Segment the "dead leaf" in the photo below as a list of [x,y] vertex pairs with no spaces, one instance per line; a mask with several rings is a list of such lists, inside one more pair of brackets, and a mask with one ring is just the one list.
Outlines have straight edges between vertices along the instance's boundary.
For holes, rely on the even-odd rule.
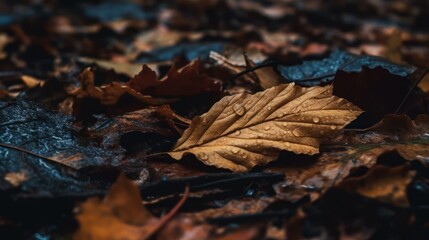
[[[363,132],[348,132],[343,135],[324,143],[321,154],[314,158],[295,157],[287,161],[278,161],[278,164],[273,164],[266,169],[267,172],[283,172],[285,175],[285,181],[276,185],[276,192],[285,199],[295,199],[310,194],[312,200],[318,199],[321,194],[331,187],[338,185],[352,173],[360,167],[372,168],[382,156],[388,156],[393,153],[402,158],[409,161],[416,160],[421,161],[424,165],[428,163],[429,155],[427,135],[429,134],[429,123],[427,115],[422,115],[418,117],[413,121],[408,117],[404,115],[387,115],[383,120],[371,128]],[[280,156],[280,160],[284,159]]]
[[143,67],[142,71],[127,83],[129,87],[140,93],[153,96],[170,97],[193,96],[198,94],[212,92],[218,93],[221,89],[220,82],[207,76],[206,74],[202,72],[202,63],[198,60],[194,60],[184,67],[179,69],[174,66],[170,69],[165,77],[159,80],[158,80],[155,72],[145,65]]
[[343,182],[340,187],[348,191],[355,192],[368,197],[377,199],[381,201],[393,204],[398,206],[405,207],[409,205],[406,192],[406,188],[416,174],[410,171],[408,166],[405,165],[392,168],[384,166],[376,166],[368,171],[368,173],[363,176],[351,178],[348,179]]
[[[83,63],[90,64],[94,63],[104,68],[109,69],[113,69],[115,72],[125,74],[131,77],[137,74],[141,71],[141,64],[126,63],[126,62],[122,63],[118,63],[116,62],[98,59],[83,57],[79,57],[78,61]],[[157,65],[153,64],[149,64],[148,66],[149,68],[157,70]]]
[[16,187],[20,186],[20,185],[28,179],[26,172],[22,171],[18,171],[20,172],[12,172],[5,174],[4,179],[5,180],[13,186]]
[[[266,68],[256,69],[254,72],[258,81],[259,85],[264,89],[269,89],[267,88],[273,87],[282,83],[282,78],[279,74],[275,72],[273,68],[269,67],[264,67]],[[247,67],[250,68],[254,67],[257,65],[249,58],[248,58],[246,54],[244,55]]]
[[147,95],[143,95],[126,85],[119,82],[112,82],[109,84],[98,87],[99,86],[95,86],[94,79],[94,74],[90,68],[86,68],[80,75],[81,87],[76,89],[69,92],[70,94],[80,98],[88,97],[98,99],[102,104],[107,105],[112,105],[116,104],[119,98],[125,94],[129,94],[136,99],[146,104],[151,105],[161,105],[169,102],[161,99],[156,99],[152,97]]
[[173,150],[167,154],[178,160],[182,158],[184,154],[192,153],[205,164],[237,171],[246,171],[257,165],[263,165],[278,158],[279,150],[286,150],[302,154],[315,154],[319,152],[318,148],[322,139],[338,134],[343,127],[355,119],[362,111],[344,99],[332,96],[332,86],[304,88],[293,84],[280,85],[252,95],[248,94],[241,94],[225,97],[217,103],[206,113],[193,119],[190,126],[176,144]]
[[147,233],[151,231],[153,226],[157,219],[148,212],[141,203],[142,200],[138,188],[129,180],[125,176],[121,175],[115,184],[111,188],[108,194],[104,200],[93,198],[89,199],[81,205],[80,213],[76,217],[79,222],[80,226],[74,238],[79,240],[88,239],[142,239]]
[[26,75],[22,75],[24,76],[21,76],[21,79],[28,88],[33,88],[37,86],[43,86],[44,82],[43,80],[39,79],[36,78],[31,76]]
[[170,212],[160,219],[158,219],[148,212],[142,204],[142,201],[138,187],[131,181],[127,179],[124,175],[120,175],[116,183],[113,184],[106,197],[102,200],[95,198],[90,198],[81,205],[80,213],[76,217],[80,226],[73,239],[82,240],[94,239],[129,240],[135,240],[148,239],[168,221],[178,210],[185,201],[189,191],[188,187],[179,203]]

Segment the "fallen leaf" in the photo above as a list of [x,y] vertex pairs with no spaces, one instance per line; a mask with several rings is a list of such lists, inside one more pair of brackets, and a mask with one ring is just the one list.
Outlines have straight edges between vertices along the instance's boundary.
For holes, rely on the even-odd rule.
[[[352,128],[366,128],[381,120],[387,114],[395,114],[399,109],[399,113],[405,113],[417,108],[423,108],[427,102],[419,91],[413,90],[413,80],[390,73],[388,70],[378,67],[372,69],[364,67],[360,72],[353,72],[349,73],[342,71],[337,72],[333,81],[334,89],[333,91],[334,95],[347,99],[365,111],[353,124]],[[402,102],[407,96],[407,101],[399,108]],[[385,86],[389,86],[388,90]]]
[[21,79],[28,88],[32,88],[38,86],[43,86],[44,81],[31,76],[26,75],[22,75],[24,76],[21,76]]
[[146,234],[152,230],[152,226],[158,220],[147,211],[142,204],[142,200],[137,186],[135,185],[123,175],[120,175],[116,183],[112,185],[107,196],[102,201],[97,198],[93,198],[89,199],[81,205],[80,213],[76,217],[80,226],[74,237],[79,240],[90,239],[142,239]]
[[402,159],[410,161],[417,160],[421,162],[425,165],[429,163],[429,143],[427,136],[429,133],[429,116],[425,115],[421,115],[413,121],[408,117],[404,115],[387,115],[385,119],[366,131],[355,132],[350,131],[341,136],[324,143],[321,147],[323,152],[316,157],[310,158],[285,156],[281,156],[280,160],[291,158],[289,161],[278,161],[277,164],[273,164],[266,169],[267,172],[283,172],[285,175],[285,181],[277,184],[275,188],[279,195],[286,199],[297,198],[310,194],[312,200],[316,200],[328,189],[339,184],[352,173],[360,167],[372,168],[376,165],[379,159],[387,157],[386,161],[392,161],[392,153]]
[[[86,64],[90,64],[94,63],[104,68],[109,69],[113,69],[115,72],[125,74],[131,77],[137,74],[141,71],[141,64],[129,63],[118,63],[111,61],[104,60],[91,58],[83,57],[79,57],[78,61]],[[157,69],[157,65],[153,64],[149,64],[148,67],[152,69]]]
[[124,175],[120,175],[116,183],[112,185],[106,197],[102,200],[95,198],[91,198],[84,202],[80,207],[80,211],[76,217],[79,223],[79,229],[75,234],[74,239],[80,240],[95,239],[110,239],[115,240],[124,239],[135,240],[148,239],[166,223],[172,218],[186,199],[189,189],[187,188],[182,198],[176,206],[167,214],[160,219],[155,217],[143,206],[142,201],[138,187],[131,181],[127,179]]
[[[256,69],[254,72],[258,81],[257,81],[262,88],[263,89],[267,89],[273,87],[282,83],[283,82],[281,76],[277,73],[275,72],[273,68],[269,67],[264,67],[266,68]],[[256,65],[246,54],[244,55],[247,67],[250,68],[255,67]]]
[[206,74],[202,72],[202,63],[198,60],[194,60],[184,67],[179,69],[174,66],[170,69],[165,77],[159,80],[157,78],[156,73],[145,65],[143,67],[142,71],[127,83],[128,86],[134,90],[143,94],[161,97],[170,97],[193,96],[199,94],[213,92],[217,93],[221,90],[220,82],[207,76]]
[[147,95],[143,95],[135,90],[126,85],[119,82],[112,82],[108,84],[99,87],[95,86],[94,79],[94,73],[89,69],[91,68],[86,68],[80,75],[81,87],[73,90],[69,92],[70,94],[80,98],[88,97],[98,99],[103,105],[112,105],[116,104],[119,98],[126,94],[130,95],[136,99],[146,104],[151,105],[161,105],[166,103],[169,101],[164,101],[160,99],[156,99],[152,97]]
[[406,207],[409,205],[406,192],[407,186],[412,180],[415,174],[414,172],[410,171],[408,166],[405,165],[396,167],[376,166],[372,168],[363,176],[350,178],[343,181],[343,182],[339,187],[351,192],[355,192],[368,197],[377,199],[381,201],[393,204],[397,206]]
[[14,187],[18,187],[19,186],[28,179],[28,178],[27,174],[23,171],[19,171],[21,172],[14,172],[6,173],[4,177],[4,181],[5,180],[9,183]]
[[360,114],[361,110],[344,99],[332,96],[332,86],[305,88],[290,84],[288,85],[280,85],[252,95],[248,94],[240,94],[225,97],[217,103],[206,113],[193,119],[189,127],[178,141],[169,155],[178,160],[182,158],[184,154],[192,153],[205,164],[237,171],[246,171],[257,165],[263,165],[277,158],[281,149],[303,154],[315,154],[319,152],[318,148],[321,140],[339,133],[343,127],[353,120]]
[[321,60],[307,61],[300,65],[294,66],[287,66],[279,65],[277,68],[281,75],[289,81],[294,82],[302,86],[313,86],[318,85],[332,81],[337,71],[341,70],[345,72],[360,72],[364,66],[371,69],[378,67],[381,67],[387,70],[392,74],[403,77],[411,75],[416,69],[415,67],[411,66],[392,63],[384,59],[378,57],[363,55],[357,55],[337,50],[332,52],[329,57]]

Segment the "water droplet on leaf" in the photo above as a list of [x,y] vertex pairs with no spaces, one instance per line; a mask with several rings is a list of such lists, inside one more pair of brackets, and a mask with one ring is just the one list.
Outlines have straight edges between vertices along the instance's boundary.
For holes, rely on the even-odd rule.
[[235,104],[233,107],[233,110],[237,115],[242,116],[245,114],[246,110],[243,106],[239,104]]
[[297,137],[301,136],[300,135],[300,133],[298,129],[294,129],[292,132],[293,135]]
[[313,119],[312,119],[314,123],[318,123],[320,120],[321,119],[317,117],[313,117]]

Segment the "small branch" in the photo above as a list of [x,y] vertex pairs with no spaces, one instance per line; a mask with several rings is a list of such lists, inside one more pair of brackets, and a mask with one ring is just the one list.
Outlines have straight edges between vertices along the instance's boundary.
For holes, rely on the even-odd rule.
[[64,164],[61,162],[57,160],[47,157],[43,156],[28,150],[21,148],[17,146],[12,145],[3,143],[0,143],[0,147],[17,151],[22,152],[35,157],[45,160],[52,163],[56,165],[60,165],[62,167],[66,167],[73,170],[77,170],[77,168]]
[[142,235],[140,239],[148,239],[154,234],[160,230],[167,222],[171,220],[171,219],[178,211],[183,205],[187,199],[189,195],[190,189],[188,185],[187,185],[181,199],[180,200],[173,209],[172,209],[157,222],[153,225],[151,230],[148,232]]

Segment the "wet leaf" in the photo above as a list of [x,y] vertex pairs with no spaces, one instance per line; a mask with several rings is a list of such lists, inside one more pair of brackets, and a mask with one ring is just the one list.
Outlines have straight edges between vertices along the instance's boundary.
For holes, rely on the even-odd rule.
[[263,165],[278,158],[279,150],[286,150],[304,154],[315,154],[319,152],[318,146],[323,139],[338,134],[344,126],[361,113],[360,109],[343,99],[332,96],[332,86],[304,88],[291,84],[274,87],[253,95],[241,94],[225,97],[211,108],[206,114],[194,118],[190,126],[185,132],[169,155],[178,160],[188,153],[192,153],[205,164],[237,171],[249,170],[256,165]]
[[89,199],[81,205],[80,213],[76,217],[80,225],[79,229],[75,236],[75,239],[83,240],[84,239],[141,239],[149,233],[157,219],[144,208],[138,187],[121,174],[116,183],[112,185],[107,196],[102,201],[97,198],[93,198]]
[[128,94],[145,104],[152,105],[161,105],[170,102],[165,100],[157,99],[147,95],[143,95],[135,90],[124,84],[119,82],[112,82],[109,84],[98,87],[99,86],[95,86],[94,79],[94,74],[88,67],[80,74],[81,87],[74,90],[69,93],[79,98],[93,98],[99,100],[102,104],[107,105],[114,105],[118,102],[119,98],[126,94]]
[[410,76],[416,69],[415,67],[393,63],[381,58],[370,56],[360,55],[356,55],[338,50],[336,50],[327,58],[321,60],[305,61],[302,65],[294,66],[283,66],[281,65],[277,68],[281,75],[287,79],[288,81],[295,82],[299,85],[304,86],[312,86],[319,85],[323,83],[327,83],[333,80],[336,72],[340,70],[346,72],[360,72],[364,66],[371,69],[378,67],[381,67],[387,70],[392,74],[403,77]]
[[145,65],[143,67],[142,71],[127,83],[128,86],[134,90],[143,94],[148,95],[162,97],[172,97],[191,96],[204,93],[218,93],[220,90],[220,82],[214,79],[209,78],[206,74],[202,72],[202,63],[198,60],[194,60],[184,67],[179,69],[174,66],[170,69],[165,77],[159,80],[157,78],[156,73]]
[[[101,147],[88,139],[83,138],[76,132],[72,130],[72,118],[59,113],[53,112],[41,107],[33,102],[19,99],[13,102],[0,102],[0,143],[18,147],[15,149],[0,147],[1,166],[0,171],[0,189],[6,190],[14,186],[4,181],[3,176],[10,172],[20,172],[25,171],[28,180],[22,183],[16,194],[23,194],[41,196],[50,196],[59,194],[76,193],[92,184],[88,181],[75,178],[75,172],[69,170],[98,165],[117,165],[123,156],[124,149],[106,149]],[[30,152],[34,154],[25,153]]]
[[370,169],[366,175],[347,179],[341,184],[341,188],[351,192],[355,192],[368,197],[377,199],[381,201],[404,207],[409,206],[406,191],[408,185],[416,174],[410,171],[407,165],[392,168],[384,166],[376,166]]
[[153,216],[143,205],[139,190],[137,186],[123,175],[120,175],[116,183],[112,185],[106,197],[102,200],[95,198],[90,198],[81,205],[80,213],[76,217],[80,226],[74,237],[79,240],[94,239],[113,239],[111,240],[128,239],[133,240],[148,239],[166,223],[171,219],[185,201],[188,193],[188,188],[179,203],[167,214],[160,219]]

